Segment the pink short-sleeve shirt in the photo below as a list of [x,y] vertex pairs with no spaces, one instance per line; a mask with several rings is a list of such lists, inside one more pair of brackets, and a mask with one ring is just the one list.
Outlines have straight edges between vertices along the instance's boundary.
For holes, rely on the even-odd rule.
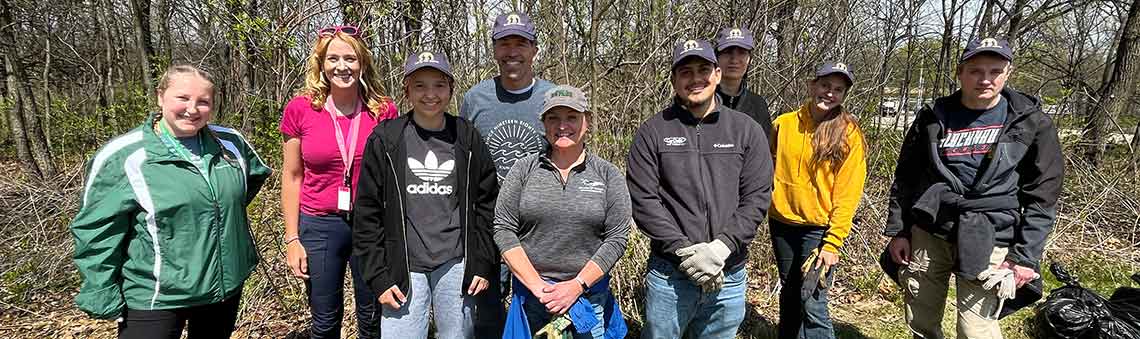
[[[306,96],[298,96],[289,101],[284,109],[280,124],[280,132],[289,137],[300,139],[303,175],[300,193],[300,212],[309,215],[327,215],[337,213],[337,192],[343,185],[344,166],[338,146],[330,112],[324,109],[314,110],[311,105],[311,99]],[[352,188],[354,198],[364,150],[367,139],[378,122],[397,116],[396,108],[390,103],[385,111],[374,118],[363,105],[358,115],[362,113],[352,167]],[[336,121],[340,126],[344,137],[349,138],[352,116],[337,116]]]

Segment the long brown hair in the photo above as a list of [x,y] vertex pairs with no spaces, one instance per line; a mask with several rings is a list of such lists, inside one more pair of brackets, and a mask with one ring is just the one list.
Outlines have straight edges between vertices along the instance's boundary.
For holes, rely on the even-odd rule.
[[371,116],[375,118],[394,103],[390,97],[382,95],[383,89],[377,73],[373,65],[373,55],[361,39],[341,32],[337,32],[333,35],[326,37],[318,37],[306,62],[305,83],[297,95],[309,96],[313,110],[319,110],[323,108],[329,94],[330,87],[323,75],[322,65],[329,46],[334,38],[343,41],[351,46],[359,59],[361,66],[359,79],[361,92],[360,96],[364,99]]
[[[826,165],[830,171],[838,171],[847,159],[852,147],[849,143],[849,134],[854,133],[863,135],[855,116],[845,109],[845,105],[841,104],[827,112],[822,121],[816,121],[816,127],[812,141],[813,152],[810,163],[814,166]],[[810,113],[812,108],[815,104],[814,99],[810,99],[804,108],[808,110],[808,115],[814,119],[814,115]],[[859,137],[856,142],[863,142],[863,138]]]

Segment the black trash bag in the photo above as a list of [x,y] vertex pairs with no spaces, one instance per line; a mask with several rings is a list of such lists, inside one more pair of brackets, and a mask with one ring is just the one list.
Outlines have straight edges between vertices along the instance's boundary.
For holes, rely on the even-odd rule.
[[1133,339],[1140,338],[1140,324],[1129,312],[1127,305],[1121,305],[1106,299],[1092,291],[1080,286],[1078,279],[1070,274],[1059,263],[1051,263],[1050,270],[1064,286],[1052,290],[1045,302],[1038,307],[1037,317],[1039,334],[1047,338],[1080,339]]

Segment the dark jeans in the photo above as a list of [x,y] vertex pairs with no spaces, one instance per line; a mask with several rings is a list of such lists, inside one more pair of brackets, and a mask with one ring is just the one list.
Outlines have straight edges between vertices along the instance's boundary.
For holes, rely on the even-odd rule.
[[[487,289],[475,297],[476,306],[473,313],[474,329],[474,338],[501,338],[503,333],[506,319],[506,311],[503,296],[508,295],[509,291],[511,272],[504,263],[500,267],[500,277],[497,279],[493,277],[487,279],[489,285]],[[507,283],[503,284],[503,271],[506,275]],[[467,286],[463,286],[465,291]]]
[[180,339],[183,330],[188,324],[188,339],[198,339],[229,338],[233,331],[236,323],[241,298],[240,293],[219,303],[183,308],[163,310],[141,310],[127,309],[123,315],[123,322],[118,324],[118,339]]
[[357,318],[358,338],[365,339],[380,338],[380,316],[377,297],[364,282],[356,257],[351,255],[352,245],[351,227],[345,217],[340,215],[316,216],[301,214],[299,225],[300,240],[307,254],[309,278],[306,285],[312,318],[311,339],[340,338],[341,326],[344,309],[344,276],[348,265],[352,273]]
[[822,239],[826,233],[827,227],[815,226],[789,225],[769,218],[770,231],[781,283],[780,304],[780,316],[777,336],[782,339],[801,338],[834,338],[833,326],[828,311],[828,289],[833,279],[834,266],[828,273],[825,284],[814,283],[818,280],[818,272],[809,275],[812,280],[806,283],[801,267],[814,249],[820,249]]

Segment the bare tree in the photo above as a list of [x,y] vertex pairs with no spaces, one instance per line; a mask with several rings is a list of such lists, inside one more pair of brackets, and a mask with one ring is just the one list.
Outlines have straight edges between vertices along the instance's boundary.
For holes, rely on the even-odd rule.
[[1136,67],[1137,44],[1140,40],[1140,18],[1136,17],[1140,9],[1140,0],[1133,0],[1129,8],[1119,41],[1114,52],[1115,57],[1111,65],[1111,71],[1109,79],[1099,89],[1096,103],[1090,106],[1084,133],[1084,142],[1085,146],[1084,155],[1085,160],[1094,166],[1098,166],[1102,163],[1106,145],[1106,135],[1110,134],[1108,128],[1110,124],[1115,124],[1115,119],[1124,112],[1133,95],[1134,87],[1131,83]]
[[9,0],[0,0],[0,50],[4,56],[4,69],[7,92],[5,96],[10,106],[8,110],[9,122],[23,168],[28,175],[40,178],[55,176],[56,169],[39,116],[39,111],[32,86],[21,58],[21,54],[16,44],[15,32],[17,25],[12,19],[12,7]]

